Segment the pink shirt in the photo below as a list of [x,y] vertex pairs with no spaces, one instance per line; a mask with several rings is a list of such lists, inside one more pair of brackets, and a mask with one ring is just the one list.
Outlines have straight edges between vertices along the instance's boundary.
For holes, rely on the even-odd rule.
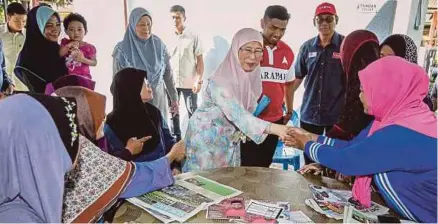
[[[90,72],[89,65],[74,61],[70,53],[66,56],[66,65],[69,71],[69,74],[73,74],[83,76],[92,79],[91,76]],[[79,49],[84,55],[85,58],[90,59],[95,58],[96,54],[96,48],[92,45],[88,43],[84,42],[83,42]],[[61,40],[61,46],[65,46],[69,43],[71,42],[71,41],[65,38]]]

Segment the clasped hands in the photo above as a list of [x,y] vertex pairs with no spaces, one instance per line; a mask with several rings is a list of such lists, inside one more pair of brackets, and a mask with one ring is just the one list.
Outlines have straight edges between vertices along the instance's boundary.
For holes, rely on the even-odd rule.
[[302,150],[304,149],[306,143],[310,141],[317,141],[318,135],[308,132],[300,128],[292,127],[288,126],[284,126],[284,130],[283,132],[279,137],[280,140],[287,146],[296,148]]

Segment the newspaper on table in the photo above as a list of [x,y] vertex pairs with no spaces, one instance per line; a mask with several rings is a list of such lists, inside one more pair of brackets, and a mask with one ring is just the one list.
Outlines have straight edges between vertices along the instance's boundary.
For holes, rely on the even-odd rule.
[[344,214],[343,223],[377,223],[379,222],[378,217],[374,215],[370,215],[362,212],[358,210],[353,206],[349,205],[351,206],[345,206],[344,209]]
[[144,209],[155,212],[153,216],[163,221],[165,220],[168,222],[174,221],[183,222],[192,217],[205,208],[210,205],[218,203],[225,199],[240,195],[242,192],[238,190],[203,177],[198,175],[190,174],[186,175],[183,175],[177,179],[174,185],[152,192],[146,194],[138,197],[127,199],[128,201],[137,206]]
[[354,206],[355,209],[368,216],[377,216],[387,214],[389,210],[387,207],[381,205],[371,201],[371,206],[367,208],[361,206],[351,200],[352,196],[352,191],[329,189],[321,186],[313,185],[309,185],[310,190],[312,191],[313,197],[312,199],[306,199],[305,204],[312,208],[316,211],[327,216],[327,217],[337,219],[335,220],[340,220],[344,218],[344,207],[349,206]]
[[283,208],[275,204],[271,204],[258,201],[254,200],[250,200],[248,207],[246,208],[246,212],[249,213],[256,215],[262,216],[268,219],[278,219],[283,210]]
[[[301,211],[290,211],[289,214],[290,212],[289,220],[287,220],[287,223],[314,223],[310,218]],[[279,223],[286,223],[281,219],[280,218]]]
[[174,222],[176,220],[170,219],[172,218],[168,216],[161,213],[147,208],[142,208],[146,211],[151,215],[162,222],[167,224],[168,223]]
[[246,203],[246,213],[244,218],[240,220],[232,220],[234,221],[246,223],[277,223],[281,220],[286,221],[289,221],[285,219],[289,218],[289,210],[285,211],[285,209],[290,209],[290,202],[276,202],[264,200],[263,201],[251,200]]

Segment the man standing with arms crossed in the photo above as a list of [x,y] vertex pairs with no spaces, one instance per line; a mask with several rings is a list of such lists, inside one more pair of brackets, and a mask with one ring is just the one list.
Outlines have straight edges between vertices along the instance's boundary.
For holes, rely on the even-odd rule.
[[[295,64],[295,73],[296,79],[293,85],[294,93],[305,77],[306,79],[304,83],[305,91],[303,98],[301,110],[301,128],[309,132],[320,135],[328,132],[338,120],[340,115],[344,96],[344,89],[342,84],[343,76],[343,71],[340,56],[340,49],[344,36],[334,31],[339,19],[334,5],[326,2],[317,6],[314,19],[314,26],[318,29],[319,35],[307,41],[301,46],[300,51]],[[306,164],[311,162],[306,156]]]
[[[184,98],[189,118],[197,108],[197,95],[202,88],[204,67],[202,45],[198,35],[194,33],[184,25],[186,18],[185,9],[179,5],[175,5],[171,7],[170,11],[175,27],[175,32],[174,34],[176,39],[174,48],[170,50],[171,60],[171,68],[172,66],[179,102],[180,95],[182,94]],[[173,126],[172,130],[178,141],[181,140],[180,120],[179,113],[172,113],[172,120]]]
[[[286,124],[289,120],[292,114],[293,108],[292,95],[294,75],[293,66],[294,54],[290,47],[280,39],[284,36],[290,15],[285,7],[278,5],[271,5],[265,11],[264,17],[261,20],[262,33],[264,41],[263,57],[260,66],[263,90],[262,94],[270,98],[271,102],[259,116],[261,119],[279,124]],[[272,162],[273,157],[278,141],[278,137],[273,135],[268,135],[264,142],[258,145],[251,141],[241,144],[241,165],[246,166],[269,167]],[[286,103],[286,114],[283,113],[283,103]]]

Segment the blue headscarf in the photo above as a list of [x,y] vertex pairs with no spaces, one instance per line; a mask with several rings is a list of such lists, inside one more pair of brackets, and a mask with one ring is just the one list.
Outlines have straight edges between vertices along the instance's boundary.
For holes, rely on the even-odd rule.
[[114,54],[115,59],[120,63],[122,67],[134,67],[134,68],[146,71],[149,83],[151,84],[153,88],[156,88],[161,81],[165,70],[165,54],[166,48],[162,40],[153,34],[147,40],[143,40],[138,37],[135,31],[135,28],[137,24],[143,16],[147,16],[151,18],[151,14],[144,8],[135,8],[131,13],[129,19],[129,25],[127,30],[125,33],[124,38],[116,47]]
[[46,24],[49,20],[56,12],[51,8],[46,6],[42,6],[37,10],[36,14],[36,18],[38,27],[41,33],[44,34],[44,31]]
[[31,96],[20,94],[0,101],[0,169],[2,173],[0,177],[0,222],[12,223],[16,222],[37,223],[35,222],[56,223],[61,223],[63,195],[64,191],[64,176],[72,167],[72,160],[60,136],[57,126],[48,110],[40,103]]

